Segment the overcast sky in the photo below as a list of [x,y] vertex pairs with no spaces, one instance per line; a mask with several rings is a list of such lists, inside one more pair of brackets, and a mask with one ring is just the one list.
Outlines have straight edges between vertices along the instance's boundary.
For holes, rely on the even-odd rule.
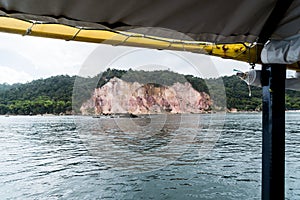
[[56,75],[66,74],[73,75],[94,75],[104,70],[108,67],[112,68],[129,69],[127,68],[137,69],[152,69],[156,68],[167,69],[181,73],[194,75],[204,77],[211,77],[229,75],[235,74],[233,69],[237,69],[242,71],[246,71],[250,68],[248,64],[240,62],[203,55],[186,52],[181,52],[163,51],[130,47],[116,47],[108,45],[60,40],[18,35],[12,34],[0,33],[0,83],[15,83],[19,82],[24,83],[35,79],[44,78]]

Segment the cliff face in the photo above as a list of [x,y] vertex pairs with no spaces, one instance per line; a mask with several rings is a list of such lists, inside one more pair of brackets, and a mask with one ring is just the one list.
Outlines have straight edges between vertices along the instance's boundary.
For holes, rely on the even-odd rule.
[[153,84],[141,84],[136,82],[130,83],[117,78],[114,78],[100,88],[96,88],[91,98],[82,105],[80,109],[83,114],[120,113],[146,114],[157,113],[202,113],[208,111],[212,103],[209,95],[203,92],[199,92],[192,88],[191,84],[187,82],[183,84],[177,82],[170,86],[157,86]]

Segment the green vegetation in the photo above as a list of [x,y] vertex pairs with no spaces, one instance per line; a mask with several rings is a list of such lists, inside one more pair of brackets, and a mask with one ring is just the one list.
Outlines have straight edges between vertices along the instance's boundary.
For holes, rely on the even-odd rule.
[[56,114],[71,112],[72,108],[72,93],[75,77],[65,76],[57,76],[55,77],[51,77],[47,79],[41,79],[33,81],[29,83],[23,84],[15,84],[10,86],[5,84],[0,84],[0,114],[18,114],[22,115],[51,113]]
[[[200,78],[190,75],[181,75],[168,70],[162,71],[141,71],[108,69],[100,75],[86,78],[73,76],[58,76],[37,80],[24,84],[15,84],[11,85],[5,84],[0,84],[0,114],[17,114],[21,115],[40,114],[80,113],[79,109],[83,102],[90,98],[95,88],[102,86],[115,76],[129,82],[152,83],[159,85],[171,85],[177,82],[183,83],[187,81],[198,91],[203,91],[211,95],[215,108],[219,108],[226,104],[228,109],[235,108],[242,111],[248,111],[261,110],[261,88],[251,87],[251,97],[249,97],[249,92],[247,84],[235,76],[204,80]],[[294,91],[286,91],[286,109],[291,110],[300,109],[300,92]],[[226,96],[223,93],[225,88]],[[224,85],[225,87],[219,87]]]
[[[252,86],[250,86],[251,96],[249,96],[249,89],[247,84],[236,76],[226,76],[221,79],[210,79],[206,81],[210,85],[214,85],[214,81],[215,82],[223,80],[226,92],[226,98],[227,108],[230,109],[235,108],[240,111],[262,111],[262,93],[261,88]],[[298,91],[286,90],[286,110],[300,110],[300,92]],[[220,88],[216,87],[215,86],[214,90],[215,95],[221,94]],[[222,97],[216,97],[217,100],[222,100]],[[218,105],[218,102],[213,102],[217,105]]]
[[[262,92],[261,88],[250,86],[250,92],[248,86],[246,83],[236,76],[232,76],[228,77],[223,77],[223,81],[226,89],[226,93],[227,101],[226,99],[228,109],[236,108],[237,110],[254,111],[260,111],[262,108]],[[249,96],[249,93],[251,93],[251,96]]]

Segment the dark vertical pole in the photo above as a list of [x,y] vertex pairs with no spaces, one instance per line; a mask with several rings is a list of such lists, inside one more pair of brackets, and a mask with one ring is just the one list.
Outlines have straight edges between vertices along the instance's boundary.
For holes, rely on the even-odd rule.
[[262,65],[262,77],[263,99],[263,135],[262,158],[262,200],[284,199],[285,163],[285,87],[286,69],[285,65],[275,64]]

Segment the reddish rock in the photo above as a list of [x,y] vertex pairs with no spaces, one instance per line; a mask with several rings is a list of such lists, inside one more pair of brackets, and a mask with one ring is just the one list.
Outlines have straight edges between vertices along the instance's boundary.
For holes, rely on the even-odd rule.
[[[200,113],[208,111],[212,104],[212,102],[209,95],[204,92],[198,92],[187,82],[183,84],[177,82],[170,86],[154,86],[154,84],[146,84],[144,85],[136,82],[130,83],[117,78],[114,78],[100,88],[96,88],[92,97],[83,104],[80,109],[83,114],[120,113],[146,114],[167,112],[168,113]],[[94,109],[93,113],[90,111]]]

